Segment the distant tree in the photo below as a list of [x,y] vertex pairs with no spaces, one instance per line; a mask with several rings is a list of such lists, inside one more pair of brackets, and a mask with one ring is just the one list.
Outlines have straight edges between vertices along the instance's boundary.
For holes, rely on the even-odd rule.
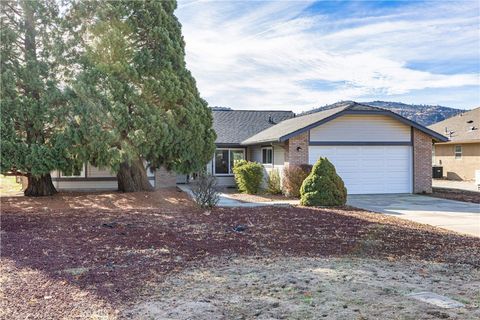
[[70,145],[65,138],[64,131],[69,118],[68,100],[62,89],[61,81],[65,70],[63,63],[62,21],[56,0],[29,1],[13,1],[1,0],[0,5],[1,10],[0,45],[0,55],[1,81],[0,85],[1,109],[1,152],[0,171],[5,174],[25,175],[28,179],[28,186],[24,193],[28,196],[42,196],[51,195],[56,192],[50,176],[51,171],[57,169],[71,170],[79,164],[68,152]]
[[75,136],[84,147],[88,160],[94,165],[108,167],[117,174],[119,190],[127,191],[151,190],[143,161],[147,161],[154,169],[164,166],[168,169],[183,173],[198,171],[204,167],[213,154],[215,134],[212,128],[212,116],[207,104],[200,96],[194,79],[185,64],[185,45],[181,33],[181,26],[174,14],[176,1],[79,1],[74,6],[71,22],[77,25],[81,43],[80,66],[81,71],[72,87],[77,100],[75,104],[79,120]]

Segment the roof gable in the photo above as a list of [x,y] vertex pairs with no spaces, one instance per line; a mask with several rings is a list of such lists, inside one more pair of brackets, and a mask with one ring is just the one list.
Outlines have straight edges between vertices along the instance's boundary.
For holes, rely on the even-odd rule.
[[280,142],[285,141],[295,136],[336,118],[346,114],[380,114],[390,116],[408,125],[416,128],[428,134],[438,141],[444,141],[448,140],[444,136],[417,123],[388,110],[348,101],[349,102],[339,103],[338,107],[314,113],[308,114],[284,121],[261,132],[243,141],[242,144],[247,145],[270,142]]

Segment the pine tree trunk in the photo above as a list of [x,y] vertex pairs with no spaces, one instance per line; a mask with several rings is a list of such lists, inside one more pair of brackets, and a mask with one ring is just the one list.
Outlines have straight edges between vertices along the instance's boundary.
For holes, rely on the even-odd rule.
[[148,179],[147,173],[142,160],[138,160],[134,161],[130,164],[126,162],[122,163],[119,170],[117,174],[118,184],[118,190],[122,192],[153,191],[153,188]]
[[52,182],[51,175],[47,174],[40,177],[34,177],[30,175],[28,177],[28,185],[24,192],[25,196],[33,197],[46,196],[51,196],[58,192],[57,191],[54,186]]

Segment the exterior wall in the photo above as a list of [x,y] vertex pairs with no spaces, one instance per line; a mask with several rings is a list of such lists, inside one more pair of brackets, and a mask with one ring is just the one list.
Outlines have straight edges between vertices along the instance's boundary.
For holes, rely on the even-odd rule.
[[102,168],[96,167],[88,163],[87,166],[87,177],[116,177],[116,174],[109,172],[111,171],[107,168]]
[[155,189],[170,187],[175,187],[177,182],[177,174],[174,172],[166,170],[164,167],[160,167],[159,169],[155,170]]
[[[458,180],[475,180],[475,170],[480,170],[480,142],[476,143],[471,143],[457,144],[453,143],[445,144],[434,144],[434,155],[433,164],[438,165],[443,167],[443,174],[447,179]],[[454,150],[457,145],[462,145],[462,159],[455,159],[455,154]]]
[[80,191],[99,190],[118,190],[118,185],[116,180],[96,181],[88,181],[80,179],[77,181],[70,181],[72,180],[66,181],[58,180],[53,182],[56,189],[59,190],[76,190]]
[[[118,184],[116,180],[116,174],[111,173],[109,169],[96,167],[88,163],[82,176],[70,177],[62,177],[59,171],[52,171],[51,174],[54,186],[58,190],[109,190],[118,190]],[[147,175],[152,186],[155,186],[155,172],[149,169],[147,171]]]
[[416,129],[413,129],[413,172],[413,185],[414,193],[432,193],[432,165],[431,161],[432,157],[432,138],[424,133]]
[[[305,132],[292,138],[288,140],[285,146],[285,165],[299,165],[308,163],[308,156],[309,136],[309,132]],[[301,148],[298,151],[297,148]]]
[[321,142],[341,141],[345,142],[352,141],[372,142],[377,141],[385,141],[406,142],[410,142],[410,127],[399,121],[388,116],[382,115],[345,115],[310,130],[310,141],[323,141]]

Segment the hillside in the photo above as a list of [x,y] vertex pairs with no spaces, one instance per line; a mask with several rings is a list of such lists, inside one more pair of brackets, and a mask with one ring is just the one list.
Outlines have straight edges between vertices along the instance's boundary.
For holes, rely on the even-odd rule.
[[[372,106],[387,109],[399,114],[406,118],[427,126],[458,114],[464,111],[464,110],[447,107],[443,106],[423,105],[406,104],[398,102],[373,101],[371,102],[361,102],[361,103]],[[307,114],[336,107],[337,103],[318,108],[302,113]]]

